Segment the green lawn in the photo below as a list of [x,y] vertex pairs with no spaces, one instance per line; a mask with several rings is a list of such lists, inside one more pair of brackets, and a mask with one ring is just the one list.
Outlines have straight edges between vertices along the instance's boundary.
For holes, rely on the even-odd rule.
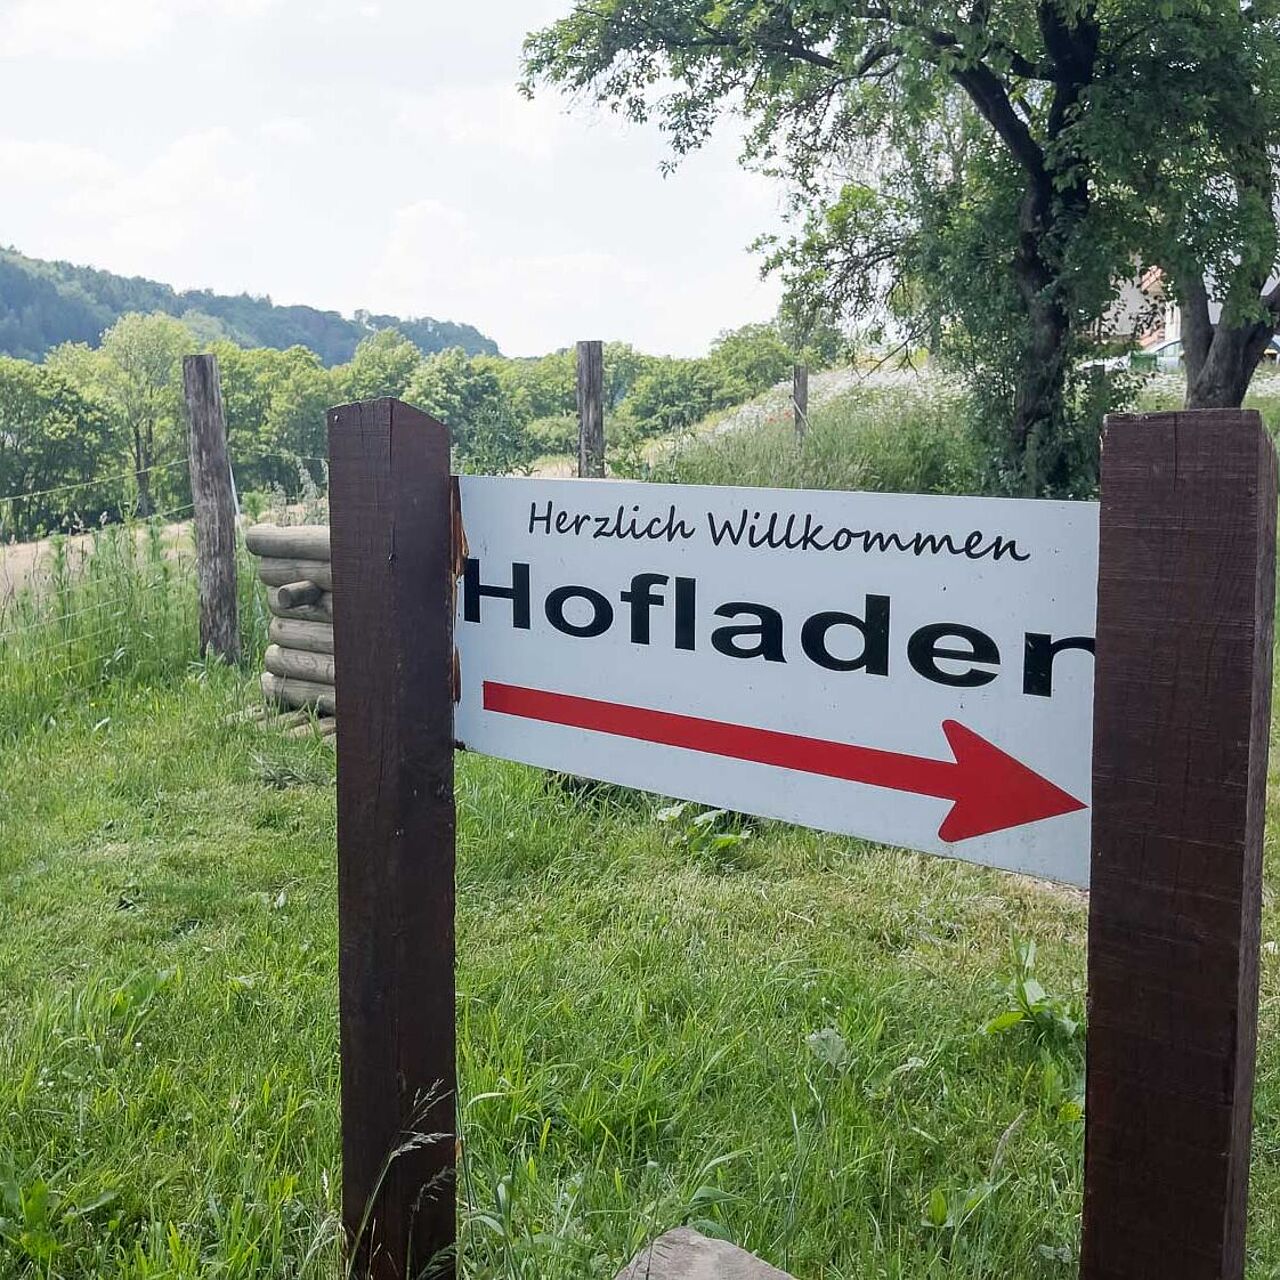
[[[459,1026],[465,1145],[463,1268],[469,1276],[606,1277],[650,1234],[684,1221],[724,1234],[802,1277],[1074,1276],[1083,1128],[1079,1103],[1084,1040],[1063,1023],[1080,1010],[1086,912],[1080,896],[981,870],[768,824],[741,841],[707,841],[688,819],[656,822],[657,800],[611,791],[586,799],[527,769],[464,756],[459,769]],[[215,670],[161,691],[121,690],[6,747],[0,791],[0,1277],[288,1277],[340,1275],[333,766],[331,748],[222,724],[242,686]],[[1279,956],[1264,955],[1263,1022],[1251,1226],[1251,1277],[1280,1275]],[[1016,944],[1036,942],[1036,976],[1049,994],[1038,1019],[986,1034],[983,1025],[1015,1005]],[[1280,932],[1270,893],[1263,937]]]

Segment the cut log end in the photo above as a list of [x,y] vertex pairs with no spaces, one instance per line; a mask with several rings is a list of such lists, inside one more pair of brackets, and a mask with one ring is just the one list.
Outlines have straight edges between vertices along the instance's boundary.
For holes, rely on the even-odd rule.
[[269,593],[277,605],[284,610],[317,603],[325,593],[317,583],[304,580],[276,587]]

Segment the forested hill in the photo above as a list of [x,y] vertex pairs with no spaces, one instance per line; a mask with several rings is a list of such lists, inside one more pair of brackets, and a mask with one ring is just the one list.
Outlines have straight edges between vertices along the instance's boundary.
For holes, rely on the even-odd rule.
[[13,250],[0,248],[0,353],[38,361],[50,348],[68,340],[96,345],[102,332],[125,312],[163,312],[183,319],[201,339],[225,338],[245,347],[286,348],[300,343],[317,353],[327,366],[350,361],[358,342],[373,330],[395,327],[428,355],[457,346],[469,354],[498,354],[497,344],[472,326],[428,318],[408,319],[358,312],[354,319],[302,305],[280,307],[264,297],[218,294],[204,290],[176,291],[170,286],[137,277],[125,277],[91,268],[29,258]]

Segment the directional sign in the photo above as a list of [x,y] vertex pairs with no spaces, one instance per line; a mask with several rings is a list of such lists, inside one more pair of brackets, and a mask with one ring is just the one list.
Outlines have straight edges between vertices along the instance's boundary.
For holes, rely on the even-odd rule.
[[462,677],[455,736],[473,750],[687,799],[1081,884],[1087,883],[1098,512],[1095,504],[463,476],[459,484],[467,554],[458,591],[456,638]]

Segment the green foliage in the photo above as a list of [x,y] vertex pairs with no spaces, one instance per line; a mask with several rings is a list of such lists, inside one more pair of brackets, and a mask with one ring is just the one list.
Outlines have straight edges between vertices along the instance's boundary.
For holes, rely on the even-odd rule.
[[715,382],[715,403],[722,406],[740,403],[758,394],[790,375],[795,361],[793,354],[773,324],[747,324],[735,330],[722,333],[713,345],[707,363]]
[[1083,1017],[1075,1002],[1050,995],[1036,977],[1036,944],[1033,940],[1015,941],[1012,947],[1011,972],[1008,987],[1010,1007],[988,1021],[983,1028],[985,1034],[1002,1034],[1017,1028],[1028,1028],[1038,1037],[1060,1037],[1067,1040],[1083,1039]]
[[110,456],[112,426],[104,407],[79,390],[60,370],[0,356],[0,494],[13,496],[0,501],[0,540],[58,528],[73,505],[79,523],[91,523],[112,511],[112,494],[108,485],[94,486],[104,459]]
[[218,359],[229,446],[239,488],[244,491],[276,485],[292,495],[298,485],[298,458],[313,476],[319,473],[319,460],[327,456],[326,411],[341,399],[333,373],[325,369],[316,354],[299,346],[280,351],[265,347],[247,351],[222,341],[211,348]]
[[[1014,878],[768,822],[755,825],[748,862],[726,870],[672,845],[650,802],[583,804],[534,771],[468,754],[459,757],[458,1008],[461,1274],[471,1280],[566,1280],[613,1275],[646,1239],[681,1222],[731,1239],[799,1277],[1051,1277],[1068,1272],[1039,1251],[1072,1249],[1078,1228],[1082,1131],[1051,1103],[1047,1077],[1076,1078],[1079,1045],[974,1033],[1002,977],[1011,922],[1037,937],[1045,983],[1056,990],[1082,979],[1084,903]],[[217,667],[149,690],[117,684],[96,689],[5,750],[7,802],[0,810],[0,977],[0,1218],[50,1263],[0,1243],[2,1280],[269,1280],[341,1280],[333,767],[331,748],[224,722],[245,695],[242,678]],[[1264,965],[1254,1258],[1264,1271],[1280,1259],[1267,1117],[1274,1115],[1275,965]],[[921,1223],[938,1187],[952,1216],[987,1179],[999,1186],[954,1229]]]
[[459,345],[472,354],[497,352],[496,344],[471,326],[424,318],[415,320],[358,312],[353,319],[305,306],[276,306],[266,297],[220,295],[202,289],[178,293],[166,285],[59,262],[40,261],[0,247],[0,351],[36,361],[54,347],[66,342],[94,344],[106,329],[127,312],[164,313],[184,321],[202,344],[225,340],[243,347],[262,346],[281,349],[302,345],[316,352],[325,366],[351,360],[359,340],[380,329],[395,328],[412,341],[424,355]]
[[494,475],[528,471],[540,451],[537,442],[507,405],[498,404],[483,407],[469,419],[465,433],[454,445],[459,469],[468,473]]
[[381,329],[360,340],[351,362],[334,370],[335,385],[345,401],[352,401],[384,397],[403,398],[422,360],[422,356],[416,345],[395,329]]
[[[303,347],[245,349],[222,337],[209,346],[218,359],[232,465],[241,494],[268,494],[278,507],[307,497],[308,490],[325,483],[326,409],[344,400],[391,396],[407,399],[449,424],[458,469],[494,473],[526,470],[538,456],[574,453],[577,439],[575,352],[561,351],[536,359],[507,360],[495,355],[470,356],[458,346],[425,358],[407,336],[385,327],[365,336],[349,363],[326,369],[317,354]],[[40,366],[9,359],[0,364],[0,533],[23,540],[42,530],[157,512],[182,516],[190,509],[181,358],[202,345],[194,332],[169,315],[129,313],[102,335],[101,344],[63,343]],[[748,326],[722,336],[710,357],[700,360],[654,359],[621,342],[605,345],[606,432],[613,460],[639,453],[645,439],[690,426],[715,405],[733,403],[772,381],[790,358],[771,326]],[[42,492],[38,501],[23,496],[22,490]]]
[[620,416],[644,436],[676,432],[692,425],[705,416],[716,403],[716,380],[706,360],[661,357],[656,359],[637,377],[621,407]]
[[126,457],[134,472],[138,514],[145,516],[157,510],[153,469],[186,453],[181,360],[195,346],[193,336],[180,322],[162,313],[147,315],[127,313],[102,335],[101,345],[95,350],[81,344],[64,345],[51,352],[47,363],[95,398],[105,409],[112,424],[118,456]]
[[720,809],[704,809],[682,802],[661,809],[654,815],[655,821],[672,829],[671,845],[688,856],[691,862],[711,871],[728,872],[745,867],[746,846],[753,834],[748,818]]
[[460,447],[478,416],[498,410],[504,403],[504,389],[497,373],[491,364],[470,358],[458,347],[419,362],[405,392],[405,398],[449,426],[455,447]]
[[563,350],[535,358],[519,358],[503,361],[478,361],[480,368],[489,368],[498,379],[505,394],[516,411],[533,420],[576,413],[576,353],[571,350]]
[[[1068,1276],[1077,1252],[1082,1154],[1082,1036],[1061,1026],[1084,982],[1087,905],[1081,895],[980,868],[761,820],[747,843],[715,844],[742,829],[728,816],[683,809],[664,823],[655,799],[609,791],[589,805],[532,770],[467,753],[458,758],[458,1021],[461,1274],[471,1280],[566,1280],[614,1274],[645,1240],[681,1222],[733,1240],[797,1276],[959,1278]],[[244,676],[213,663],[192,668],[194,587],[184,572],[168,592],[184,600],[182,629],[136,609],[104,643],[158,664],[136,679],[69,678],[62,667],[97,649],[87,622],[76,654],[50,658],[38,708],[0,691],[6,790],[0,833],[0,1275],[1,1280],[215,1280],[341,1280],[333,761],[330,746],[227,721],[248,696]],[[1265,1276],[1280,1268],[1280,972],[1276,845],[1268,841],[1264,871],[1256,1120],[1249,1236],[1250,1268]],[[50,612],[44,638],[17,652],[0,645],[0,690],[19,690],[26,669],[89,596]],[[126,588],[104,579],[102,601],[119,600]],[[1009,957],[1012,932],[1037,942]]]
[[652,478],[680,483],[757,485],[770,487],[934,493],[977,493],[998,491],[999,479],[991,474],[981,445],[970,426],[968,404],[962,389],[935,380],[913,384],[863,387],[811,408],[810,428],[802,444],[796,442],[791,412],[782,409],[762,421],[691,437],[651,463]]
[[[104,688],[109,682],[158,684],[185,668],[196,649],[195,597],[192,558],[166,538],[160,521],[115,524],[74,539],[57,536],[34,574],[34,583],[0,600],[0,741],[9,743],[42,723],[55,720],[64,706]],[[5,552],[0,549],[0,581],[5,579]]]
[[[1273,130],[1280,103],[1280,14],[1273,5],[1168,0],[1155,22],[1146,2],[1031,4],[833,5],[825,0],[688,0],[629,0],[625,3],[573,3],[565,17],[529,35],[525,47],[526,86],[543,82],[641,120],[657,119],[677,156],[703,144],[719,114],[740,111],[748,121],[746,160],[785,180],[795,224],[789,239],[763,242],[767,267],[781,272],[789,288],[782,318],[795,346],[843,321],[876,345],[897,341],[950,357],[983,401],[983,419],[1008,490],[1026,493],[1079,493],[1092,487],[1087,441],[1098,434],[1100,397],[1076,385],[1073,372],[1120,281],[1151,262],[1171,275],[1181,302],[1199,301],[1201,339],[1188,335],[1192,388],[1195,403],[1238,403],[1268,330],[1280,320],[1280,290],[1260,296],[1278,257]],[[1223,323],[1209,333],[1205,278],[1226,304]]]
[[[539,453],[552,455],[577,454],[579,424],[575,414],[566,414],[541,418],[528,422],[526,431],[532,444]],[[607,443],[610,435],[606,431]]]

